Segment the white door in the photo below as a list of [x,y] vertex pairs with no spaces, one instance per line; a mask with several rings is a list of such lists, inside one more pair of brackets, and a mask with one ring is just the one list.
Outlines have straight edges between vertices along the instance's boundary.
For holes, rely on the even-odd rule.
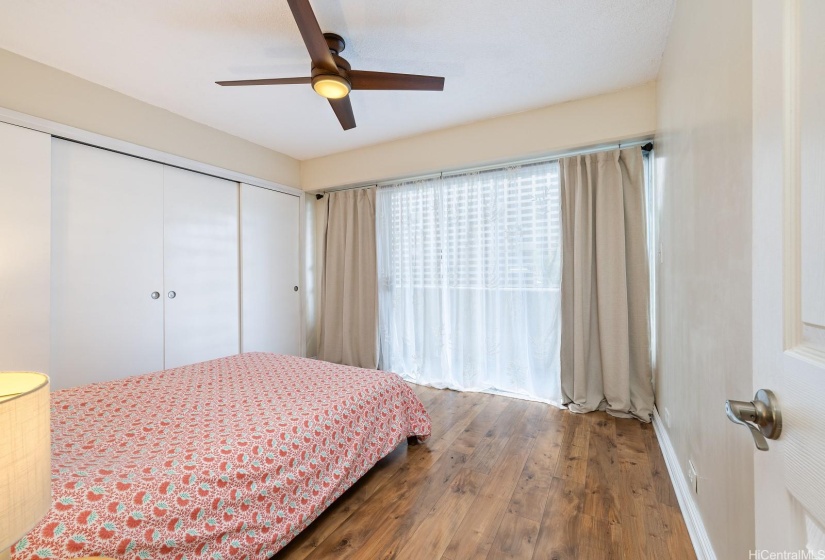
[[165,309],[165,368],[171,368],[239,353],[239,260],[238,183],[167,166],[164,170],[163,282]]
[[[756,549],[770,552],[796,552],[807,549],[825,554],[825,384],[825,32],[825,3],[820,0],[757,0],[753,3],[754,157],[753,180],[753,309],[754,389],[765,388],[776,392],[783,417],[783,431],[778,441],[769,441],[769,452],[755,452],[755,477]],[[742,437],[751,437],[743,430]]]
[[52,358],[51,373],[53,389],[58,389],[163,369],[163,298],[152,299],[152,293],[163,291],[163,165],[59,139],[52,139],[52,226],[51,230],[52,264]]
[[242,348],[244,352],[262,351],[296,355],[301,355],[300,316],[299,220],[300,202],[299,197],[249,185],[241,184],[242,303]]

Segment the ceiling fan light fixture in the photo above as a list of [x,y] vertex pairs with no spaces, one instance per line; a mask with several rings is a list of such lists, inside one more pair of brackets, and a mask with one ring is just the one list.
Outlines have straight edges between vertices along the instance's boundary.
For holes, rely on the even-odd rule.
[[347,60],[340,56],[346,45],[342,37],[334,33],[322,33],[321,29],[310,4],[310,0],[286,0],[289,6],[310,57],[311,77],[277,78],[223,81],[215,82],[222,86],[243,86],[305,84],[310,83],[316,93],[327,99],[343,130],[349,130],[356,127],[351,100],[348,96],[351,90],[444,91],[444,77],[358,70],[353,70]]
[[341,76],[330,74],[321,74],[312,78],[312,86],[315,92],[328,99],[340,99],[346,97],[349,93],[351,89],[350,83]]

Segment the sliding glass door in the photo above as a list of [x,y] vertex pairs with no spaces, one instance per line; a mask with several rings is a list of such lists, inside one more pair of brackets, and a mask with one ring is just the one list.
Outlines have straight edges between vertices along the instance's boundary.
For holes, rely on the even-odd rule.
[[559,377],[561,249],[559,174],[558,162],[545,162],[399,184],[378,189],[377,207],[380,351],[380,367],[419,383],[462,390],[488,391],[556,403],[560,402]]

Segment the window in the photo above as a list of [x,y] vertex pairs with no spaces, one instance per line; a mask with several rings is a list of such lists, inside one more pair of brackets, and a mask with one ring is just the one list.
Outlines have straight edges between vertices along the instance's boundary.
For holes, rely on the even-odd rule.
[[377,208],[381,367],[421,383],[464,390],[486,390],[558,403],[560,324],[561,238],[559,171],[558,162],[546,162],[398,184],[379,189]]

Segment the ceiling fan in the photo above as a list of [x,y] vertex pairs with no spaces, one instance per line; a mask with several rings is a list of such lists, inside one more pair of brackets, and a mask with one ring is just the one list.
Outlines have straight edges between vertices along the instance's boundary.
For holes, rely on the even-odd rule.
[[333,33],[322,33],[308,0],[287,0],[311,58],[311,77],[306,77],[221,81],[215,82],[222,86],[281,85],[290,84],[311,84],[314,91],[328,100],[344,130],[349,130],[356,126],[349,93],[354,90],[411,90],[444,91],[444,78],[440,77],[394,73],[352,70],[350,64],[339,55],[345,49],[345,43],[342,37]]

